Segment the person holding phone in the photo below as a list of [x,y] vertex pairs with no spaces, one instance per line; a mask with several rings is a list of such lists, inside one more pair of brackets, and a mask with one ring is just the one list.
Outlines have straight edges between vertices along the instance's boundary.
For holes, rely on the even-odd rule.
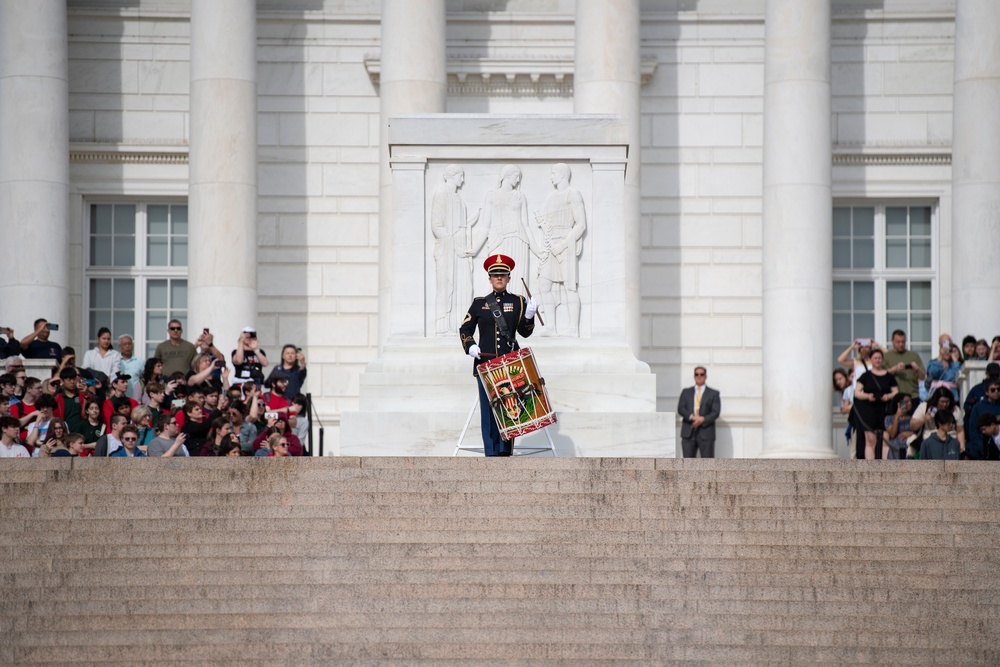
[[62,347],[58,344],[49,340],[50,332],[58,330],[58,325],[50,324],[45,318],[40,318],[34,321],[34,330],[20,341],[21,352],[24,357],[30,359],[48,359],[59,360],[62,356]]
[[306,359],[301,348],[291,344],[286,344],[282,349],[280,362],[271,372],[267,379],[266,385],[273,386],[274,377],[279,371],[286,374],[288,382],[284,395],[292,397],[301,392],[306,376]]
[[884,353],[885,349],[875,338],[856,338],[848,348],[844,350],[838,358],[838,363],[844,368],[853,368],[853,390],[856,391],[859,378],[871,369],[870,356],[873,350],[880,350]]
[[898,393],[898,386],[894,376],[883,367],[883,350],[873,349],[870,356],[871,368],[859,378],[855,392],[855,401],[854,406],[857,422],[864,434],[864,452],[862,457],[869,460],[875,459],[877,443],[886,446],[882,438],[885,429],[885,418],[887,411],[887,405]]
[[238,338],[236,347],[233,351],[231,357],[235,373],[235,382],[241,383],[251,380],[261,386],[264,382],[263,368],[269,364],[265,351],[259,348],[256,330],[251,325],[243,328]]
[[915,400],[919,399],[919,385],[926,377],[926,371],[919,354],[906,348],[907,336],[903,330],[897,329],[891,333],[892,349],[884,353],[884,364],[887,369],[896,378],[900,392],[909,396]]
[[953,343],[949,334],[942,334],[939,338],[939,354],[937,358],[930,361],[927,366],[926,377],[926,391],[933,392],[940,387],[946,387],[952,392],[955,402],[959,402],[958,385],[957,386],[958,376],[963,364],[962,356],[959,348]]

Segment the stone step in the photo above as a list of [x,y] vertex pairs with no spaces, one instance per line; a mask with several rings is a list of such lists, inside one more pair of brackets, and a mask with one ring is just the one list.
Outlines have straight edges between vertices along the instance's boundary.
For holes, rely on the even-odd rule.
[[[858,651],[870,647],[906,650],[921,649],[926,650],[947,649],[928,635],[901,636],[900,632],[798,630],[792,629],[727,629],[671,628],[665,629],[621,627],[572,629],[541,626],[490,627],[491,619],[482,618],[479,627],[383,627],[377,635],[378,645],[408,646],[433,651],[435,646],[446,645],[451,651],[474,650],[469,646],[478,642],[506,645],[511,657],[531,657],[535,652],[521,652],[518,645],[556,645],[564,652],[583,645],[606,656],[627,657],[640,650],[655,658],[659,653],[658,644],[673,642],[697,643],[709,636],[719,644],[737,649],[756,643],[786,648],[823,646],[850,639]],[[228,629],[225,641],[213,641],[219,634],[217,629],[191,629],[183,631],[184,643],[205,648],[229,645],[229,649],[260,640],[262,635],[271,643],[290,645],[362,645],[371,636],[371,628],[337,626],[335,634],[330,632],[331,628],[271,627],[265,622],[264,627]],[[55,630],[34,632],[31,636],[36,642],[17,646],[21,651],[28,652],[34,649],[57,651],[62,647],[77,646],[97,649],[114,647],[107,632]],[[132,626],[128,633],[134,647],[168,646],[177,640],[176,631]],[[963,646],[966,653],[989,648],[984,642]],[[133,648],[129,653],[141,655],[144,651]]]
[[[863,633],[823,634],[811,633],[802,637],[802,644],[795,644],[783,633],[665,630],[647,634],[637,643],[597,644],[585,641],[561,641],[558,631],[534,642],[518,636],[498,641],[488,629],[451,634],[436,642],[423,638],[413,641],[394,641],[391,635],[378,634],[377,641],[351,641],[352,637],[323,637],[321,633],[303,633],[297,642],[281,641],[288,633],[266,628],[237,633],[229,631],[230,639],[223,643],[200,644],[175,638],[175,644],[126,644],[86,646],[88,657],[101,664],[159,661],[164,664],[182,662],[219,664],[235,655],[245,654],[257,664],[312,665],[348,660],[353,664],[383,664],[387,661],[398,661],[404,664],[478,664],[495,664],[499,655],[505,664],[549,662],[588,660],[597,665],[619,660],[631,664],[653,661],[657,664],[692,664],[696,663],[754,665],[783,664],[827,664],[988,665],[1000,655],[997,650],[973,647],[901,646],[902,640],[891,635],[869,636]],[[13,648],[17,664],[76,663],[80,660],[79,645]],[[892,663],[883,662],[888,651],[892,655]]]
[[[573,585],[573,595],[585,598],[602,596],[609,586],[643,586],[642,594],[658,600],[665,596],[664,587],[687,590],[691,586],[712,586],[714,599],[729,600],[768,599],[800,599],[806,587],[815,595],[848,594],[855,598],[880,585],[900,590],[907,584],[938,595],[946,593],[953,602],[965,601],[974,604],[978,594],[966,595],[962,588],[965,578],[915,573],[883,574],[827,574],[752,572],[702,572],[638,567],[628,571],[538,568],[534,563],[493,560],[465,564],[463,568],[408,570],[376,567],[360,572],[356,569],[316,571],[288,571],[260,573],[254,579],[255,596],[266,599],[283,599],[307,597],[318,592],[380,597],[386,587],[401,586],[418,598],[427,596],[426,586],[441,587],[436,598],[464,597],[461,587],[481,587],[493,594],[492,587],[503,586],[494,595],[519,599],[522,586],[529,586],[540,592]],[[7,590],[28,601],[48,598],[58,589],[58,596],[90,595],[94,600],[110,594],[112,599],[153,599],[165,596],[181,599],[197,599],[207,590],[241,595],[247,581],[244,572],[213,572],[210,577],[193,577],[187,572],[85,571],[81,574],[43,573],[19,573],[11,576]],[[650,578],[655,578],[656,585],[649,585]],[[401,591],[394,596],[405,597]]]
[[673,461],[654,459],[518,459],[497,462],[476,458],[343,459],[290,461],[144,461],[0,462],[0,632],[0,664],[497,664],[963,664],[995,664],[999,661],[998,568],[1000,509],[996,465],[959,462]]
[[[105,531],[98,527],[102,520],[48,521],[5,521],[0,534],[11,540],[20,536],[24,545],[84,546],[118,543],[122,531],[130,535],[130,545],[181,544],[190,545],[222,543],[259,545],[289,543],[323,546],[350,543],[399,544],[465,544],[469,543],[627,545],[661,544],[684,545],[713,544],[813,546],[836,548],[913,546],[945,548],[987,546],[996,534],[991,522],[963,523],[942,521],[930,523],[878,522],[824,522],[732,520],[678,521],[611,519],[531,519],[520,517],[508,519],[475,519],[475,526],[459,526],[454,519],[403,519],[283,520],[287,524],[267,531],[236,525],[220,530],[215,520],[110,521],[118,530]],[[863,532],[867,525],[872,532]]]
[[[679,610],[648,609],[615,612],[593,606],[568,614],[556,604],[536,605],[537,610],[528,610],[519,605],[492,605],[460,612],[450,611],[444,602],[439,609],[372,610],[372,605],[342,605],[335,615],[304,614],[295,617],[294,627],[306,629],[366,628],[381,625],[392,628],[457,628],[480,627],[491,620],[502,620],[504,628],[573,627],[606,629],[621,628],[656,628],[668,623],[676,629],[698,629],[702,627],[730,627],[735,629],[816,632],[836,632],[856,629],[856,614],[813,615],[770,614],[719,614],[697,613],[695,609]],[[164,631],[182,631],[212,629],[242,629],[248,627],[265,627],[274,620],[266,612],[170,614],[158,613],[130,614],[130,623],[138,628],[154,628]],[[12,630],[25,632],[40,622],[61,632],[99,632],[116,629],[121,622],[121,616],[94,612],[55,616],[25,615],[15,619]],[[900,635],[899,614],[889,617],[874,614],[865,621],[865,631],[872,633]],[[939,630],[940,619],[925,617],[915,612],[906,618],[906,631],[918,635]],[[973,633],[990,631],[990,623],[980,619],[965,619],[960,622],[962,631]],[[687,611],[683,617],[674,617],[675,611]]]
[[[968,524],[973,529],[979,524],[990,526],[1000,522],[1000,510],[982,510],[974,499],[949,503],[950,509],[975,508],[977,512],[941,525],[942,509],[909,509],[895,502],[883,509],[858,509],[854,507],[767,506],[762,503],[744,507],[711,506],[706,503],[607,506],[585,501],[577,497],[565,497],[537,507],[523,500],[505,507],[490,505],[471,507],[461,505],[458,498],[434,499],[418,494],[388,494],[395,502],[381,500],[379,504],[334,502],[311,496],[294,499],[292,508],[273,509],[250,504],[205,501],[207,507],[224,506],[227,510],[226,519],[197,516],[204,510],[180,503],[176,496],[149,496],[140,508],[123,508],[122,512],[101,521],[135,521],[138,530],[201,530],[203,526],[218,526],[217,521],[225,521],[226,526],[239,527],[241,521],[252,524],[263,519],[275,519],[290,527],[304,521],[373,520],[377,518],[388,521],[410,518],[431,519],[509,519],[514,521],[526,518],[558,520],[634,520],[669,522],[756,521],[799,522],[805,528],[821,529],[817,522],[857,522],[888,527],[893,532],[895,524],[919,524],[925,527],[944,525],[950,532]],[[57,524],[71,522],[70,530],[98,518],[89,509],[69,507],[17,507],[0,507],[0,533],[9,528],[46,521]],[[198,526],[187,527],[192,517],[197,517]],[[17,505],[31,505],[23,497]]]

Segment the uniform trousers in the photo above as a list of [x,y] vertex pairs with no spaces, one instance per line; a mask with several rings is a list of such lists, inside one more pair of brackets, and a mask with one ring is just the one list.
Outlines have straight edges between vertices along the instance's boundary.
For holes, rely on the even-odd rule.
[[481,429],[485,456],[512,456],[513,448],[513,440],[502,440],[500,430],[490,407],[489,400],[481,378],[477,378],[479,389],[479,401],[481,416]]

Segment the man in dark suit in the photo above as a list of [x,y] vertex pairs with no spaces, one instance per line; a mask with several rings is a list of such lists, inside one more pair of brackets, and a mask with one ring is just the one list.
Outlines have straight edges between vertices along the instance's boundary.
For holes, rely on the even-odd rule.
[[681,433],[683,454],[684,458],[695,458],[699,450],[702,458],[714,458],[714,448],[716,436],[715,423],[721,412],[721,401],[719,392],[705,385],[707,374],[705,367],[699,366],[694,369],[695,386],[683,389],[678,401],[677,412],[683,419]]

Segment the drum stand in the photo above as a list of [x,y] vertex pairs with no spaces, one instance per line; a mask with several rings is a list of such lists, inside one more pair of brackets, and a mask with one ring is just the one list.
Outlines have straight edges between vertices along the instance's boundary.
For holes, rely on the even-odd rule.
[[[483,447],[463,447],[462,445],[465,437],[479,404],[478,394],[471,408],[464,426],[460,435],[454,451],[453,456],[457,456],[460,451],[483,452]],[[547,426],[539,429],[545,433],[549,446],[547,447],[514,446],[512,454],[517,457],[517,450],[526,450],[521,456],[530,455],[548,451],[551,451],[553,457],[557,457],[556,450]]]

